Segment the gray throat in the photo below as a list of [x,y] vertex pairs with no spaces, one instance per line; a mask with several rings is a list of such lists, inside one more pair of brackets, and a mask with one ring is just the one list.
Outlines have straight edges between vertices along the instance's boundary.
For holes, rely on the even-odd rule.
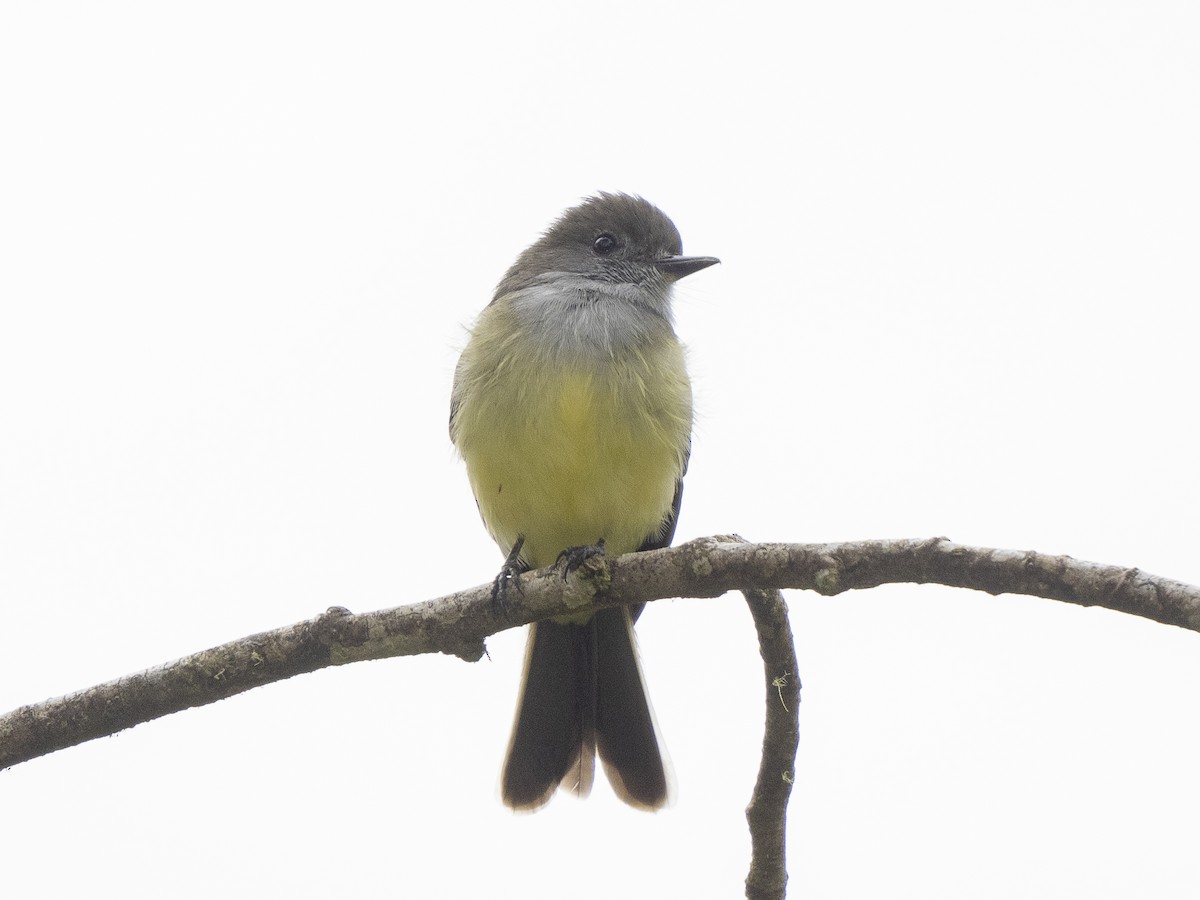
[[669,286],[610,282],[567,273],[551,273],[532,286],[513,292],[508,299],[522,334],[533,343],[536,349],[564,362],[612,359],[630,354],[653,342],[675,339],[671,319]]

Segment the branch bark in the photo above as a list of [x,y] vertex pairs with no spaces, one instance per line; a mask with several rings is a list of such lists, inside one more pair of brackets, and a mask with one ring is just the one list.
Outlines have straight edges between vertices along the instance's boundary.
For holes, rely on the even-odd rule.
[[763,661],[766,687],[766,710],[762,753],[758,775],[750,803],[746,811],[752,842],[751,865],[746,881],[746,897],[750,900],[776,900],[785,896],[788,877],[786,865],[786,815],[792,787],[799,735],[798,711],[801,688],[793,638],[783,597],[779,590],[755,590],[744,591],[754,621]]
[[0,717],[0,769],[176,712],[211,703],[259,686],[323,668],[363,660],[439,652],[476,662],[483,654],[487,635],[551,616],[672,597],[715,597],[731,590],[745,590],[759,630],[769,695],[768,720],[760,782],[748,811],[754,830],[754,868],[746,885],[752,896],[782,896],[787,877],[783,867],[783,817],[790,788],[783,776],[795,762],[795,710],[799,684],[786,624],[786,607],[771,592],[786,588],[814,590],[826,596],[893,583],[934,583],[989,592],[1032,595],[1087,606],[1099,606],[1200,632],[1200,588],[1123,567],[1076,561],[1072,557],[956,545],[945,539],[868,541],[825,544],[749,544],[732,535],[700,539],[676,547],[608,559],[593,557],[567,579],[551,568],[521,575],[506,617],[499,615],[490,602],[490,584],[407,606],[355,615],[337,606],[311,620],[254,635],[76,693],[20,708]]

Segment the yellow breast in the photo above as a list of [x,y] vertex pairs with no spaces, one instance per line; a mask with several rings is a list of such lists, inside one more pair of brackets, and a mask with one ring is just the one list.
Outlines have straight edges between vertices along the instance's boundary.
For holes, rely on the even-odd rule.
[[681,477],[690,439],[691,395],[681,346],[673,339],[648,352],[644,349],[625,358],[565,367],[549,364],[532,354],[509,353],[500,362],[479,360],[488,370],[469,372],[474,360],[465,353],[458,378],[474,378],[459,395],[453,437],[464,458],[484,523],[505,553],[521,534],[526,538],[522,556],[533,568],[552,564],[562,549],[604,541],[613,554],[633,551],[659,529],[671,506],[677,480]]

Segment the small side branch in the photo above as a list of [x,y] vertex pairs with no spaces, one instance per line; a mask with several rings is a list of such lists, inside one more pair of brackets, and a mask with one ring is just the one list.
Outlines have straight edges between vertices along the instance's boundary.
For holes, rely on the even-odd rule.
[[754,620],[764,666],[766,709],[762,755],[756,783],[746,814],[752,842],[751,864],[746,881],[746,897],[750,900],[780,900],[785,896],[788,877],[786,866],[786,816],[793,783],[798,740],[798,712],[801,688],[793,638],[785,602],[780,592],[771,590],[747,590],[745,597]]

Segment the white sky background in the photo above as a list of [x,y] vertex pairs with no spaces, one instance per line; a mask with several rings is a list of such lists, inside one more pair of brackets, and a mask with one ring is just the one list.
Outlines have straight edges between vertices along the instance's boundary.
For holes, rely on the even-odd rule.
[[[736,531],[754,540],[801,541],[945,535],[966,543],[1066,553],[1199,583],[1195,316],[1200,288],[1200,12],[1194,2],[1052,2],[1020,3],[647,4],[331,5],[6,4],[0,21],[0,563],[0,710],[58,695],[339,605],[360,611],[426,599],[490,580],[502,558],[485,534],[445,429],[452,370],[465,330],[513,258],[564,208],[597,189],[640,192],[673,216],[689,251],[723,258],[678,290],[677,329],[689,346],[699,415],[678,538]],[[463,897],[740,896],[749,851],[743,813],[757,765],[763,704],[758,653],[740,597],[656,604],[639,627],[646,671],[680,784],[677,805],[654,817],[625,809],[602,782],[584,804],[562,796],[536,816],[513,817],[495,795],[522,659],[519,631],[489,640],[491,662],[422,657],[328,669],[0,772],[0,851],[7,895]],[[1200,634],[1042,600],[899,586],[830,598],[790,595],[805,690],[789,849],[793,897],[1197,897]]]

